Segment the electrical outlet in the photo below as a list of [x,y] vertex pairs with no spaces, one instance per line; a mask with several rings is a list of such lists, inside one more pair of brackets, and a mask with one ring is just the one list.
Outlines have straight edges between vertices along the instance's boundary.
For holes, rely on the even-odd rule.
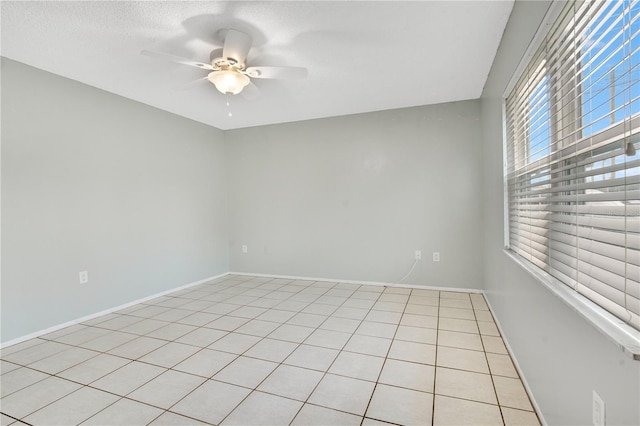
[[248,246],[246,245],[242,245],[242,253],[246,254],[247,252],[248,254]]
[[593,394],[592,421],[594,426],[605,426],[605,404],[598,394],[597,394],[594,389]]
[[79,273],[79,282],[80,284],[84,284],[88,283],[89,278],[88,275],[88,271],[82,271],[80,272]]
[[415,250],[415,255],[414,253],[415,260],[421,260],[422,256],[421,254],[421,250]]
[[432,258],[433,260],[433,262],[440,262],[440,253],[438,252],[433,252]]

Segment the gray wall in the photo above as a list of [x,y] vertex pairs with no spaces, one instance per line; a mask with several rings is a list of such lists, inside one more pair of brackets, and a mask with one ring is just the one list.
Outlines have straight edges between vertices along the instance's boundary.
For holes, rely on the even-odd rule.
[[[223,132],[73,81],[2,58],[2,65],[2,342],[6,341],[143,297],[228,271],[228,243]],[[79,285],[78,271],[89,270],[89,284]]]
[[640,425],[640,362],[632,360],[601,334],[510,259],[503,251],[503,213],[502,132],[501,97],[513,73],[544,15],[549,3],[517,1],[514,8],[482,97],[482,115],[484,139],[484,217],[485,289],[490,303],[494,309],[507,339],[548,424],[555,425],[592,425],[592,390],[596,391],[606,403],[607,425]]
[[[477,100],[227,131],[231,271],[385,282],[396,282],[411,268],[416,248],[423,251],[423,259],[405,283],[436,286],[481,288],[482,261],[479,252],[482,229],[480,219],[482,198],[478,189],[482,174],[479,109]],[[441,252],[441,263],[432,262],[433,251]],[[248,245],[248,254],[242,254],[241,245]]]

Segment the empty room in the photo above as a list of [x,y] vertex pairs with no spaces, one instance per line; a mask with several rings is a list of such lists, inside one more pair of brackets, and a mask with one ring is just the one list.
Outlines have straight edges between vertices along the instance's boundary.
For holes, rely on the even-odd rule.
[[640,2],[636,1],[7,1],[0,2],[1,153],[0,414],[3,425],[640,425],[640,153]]

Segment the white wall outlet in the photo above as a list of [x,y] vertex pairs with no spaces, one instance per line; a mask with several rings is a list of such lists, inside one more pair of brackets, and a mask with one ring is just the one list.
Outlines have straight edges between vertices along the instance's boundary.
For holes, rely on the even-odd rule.
[[433,262],[440,262],[440,253],[438,252],[433,252],[432,258],[433,260]]
[[80,284],[84,284],[88,283],[89,278],[88,275],[88,271],[82,271],[80,272],[79,273],[79,282]]
[[415,260],[421,260],[422,257],[421,250],[415,250],[415,255],[414,253]]
[[605,426],[605,403],[598,394],[597,394],[594,389],[593,394],[592,421],[594,426]]
[[242,253],[246,253],[244,254],[248,253],[248,246],[246,245],[242,245]]

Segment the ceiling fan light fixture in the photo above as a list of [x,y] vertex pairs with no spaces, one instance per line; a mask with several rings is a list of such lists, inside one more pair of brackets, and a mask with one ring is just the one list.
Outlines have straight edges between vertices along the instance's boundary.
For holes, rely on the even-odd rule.
[[247,76],[236,71],[224,70],[210,72],[207,79],[214,84],[218,91],[224,94],[238,94],[249,84],[250,80]]

